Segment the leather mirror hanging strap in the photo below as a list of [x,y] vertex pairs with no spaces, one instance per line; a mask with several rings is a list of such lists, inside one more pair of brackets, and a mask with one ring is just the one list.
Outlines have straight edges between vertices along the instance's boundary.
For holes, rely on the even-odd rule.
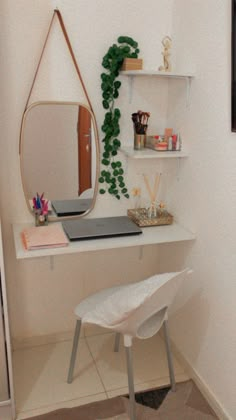
[[73,62],[79,79],[81,84],[87,100],[91,110],[93,113],[93,110],[87,91],[84,83],[77,63],[75,57],[69,38],[67,33],[63,19],[59,10],[55,9],[57,10],[54,10],[53,16],[51,20],[47,34],[43,47],[39,60],[35,73],[29,93],[26,103],[25,110],[26,111],[33,89],[39,70],[42,59],[47,43],[53,24],[55,17],[57,17],[59,21],[60,25],[62,31],[67,45]]

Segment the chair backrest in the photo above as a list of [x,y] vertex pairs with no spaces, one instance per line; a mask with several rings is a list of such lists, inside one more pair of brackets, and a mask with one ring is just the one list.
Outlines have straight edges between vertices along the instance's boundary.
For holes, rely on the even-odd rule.
[[133,337],[147,338],[155,334],[161,327],[163,322],[167,316],[167,310],[173,301],[182,282],[186,276],[192,271],[187,269],[181,272],[166,273],[153,276],[145,280],[124,286],[122,286],[102,302],[101,302],[91,311],[85,315],[83,322],[93,323]]
[[157,333],[163,324],[164,320],[168,318],[168,310],[174,299],[183,281],[191,271],[187,269],[181,272],[169,273],[164,274],[164,278],[158,275],[144,281],[144,284],[149,282],[155,286],[156,288],[151,295],[144,299],[141,305],[136,308],[129,316],[126,320],[123,321],[120,325],[116,325],[116,329],[119,329],[122,333],[133,337],[148,338]]

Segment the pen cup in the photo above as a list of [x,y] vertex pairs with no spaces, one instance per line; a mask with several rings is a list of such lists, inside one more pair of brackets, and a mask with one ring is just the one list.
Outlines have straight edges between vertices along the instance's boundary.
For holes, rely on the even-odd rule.
[[35,226],[37,227],[41,226],[45,226],[48,225],[48,214],[45,214],[45,215],[38,213],[40,212],[35,212]]

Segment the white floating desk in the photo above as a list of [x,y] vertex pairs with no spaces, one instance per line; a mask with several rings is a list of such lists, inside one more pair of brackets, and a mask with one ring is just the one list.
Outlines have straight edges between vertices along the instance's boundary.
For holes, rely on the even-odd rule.
[[31,224],[13,224],[13,230],[16,254],[17,259],[25,259],[29,258],[42,257],[71,254],[75,253],[95,251],[101,251],[105,250],[139,246],[160,244],[184,241],[190,241],[195,239],[195,234],[175,223],[171,225],[152,227],[147,227],[143,228],[143,233],[139,235],[109,238],[86,240],[72,242],[71,241],[67,247],[34,250],[29,251],[24,249],[21,239],[21,233],[23,229],[33,225]]

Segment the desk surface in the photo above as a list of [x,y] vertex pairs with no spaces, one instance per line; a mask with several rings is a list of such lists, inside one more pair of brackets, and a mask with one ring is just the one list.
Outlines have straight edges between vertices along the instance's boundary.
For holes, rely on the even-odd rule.
[[70,254],[82,252],[99,251],[120,248],[139,246],[159,244],[195,240],[195,234],[184,228],[176,223],[173,223],[172,225],[152,227],[147,227],[143,228],[143,233],[140,235],[120,237],[86,240],[70,242],[68,246],[60,248],[41,249],[35,250],[25,250],[22,243],[20,234],[23,229],[33,225],[31,224],[13,224],[13,230],[16,255],[17,259],[22,259]]

